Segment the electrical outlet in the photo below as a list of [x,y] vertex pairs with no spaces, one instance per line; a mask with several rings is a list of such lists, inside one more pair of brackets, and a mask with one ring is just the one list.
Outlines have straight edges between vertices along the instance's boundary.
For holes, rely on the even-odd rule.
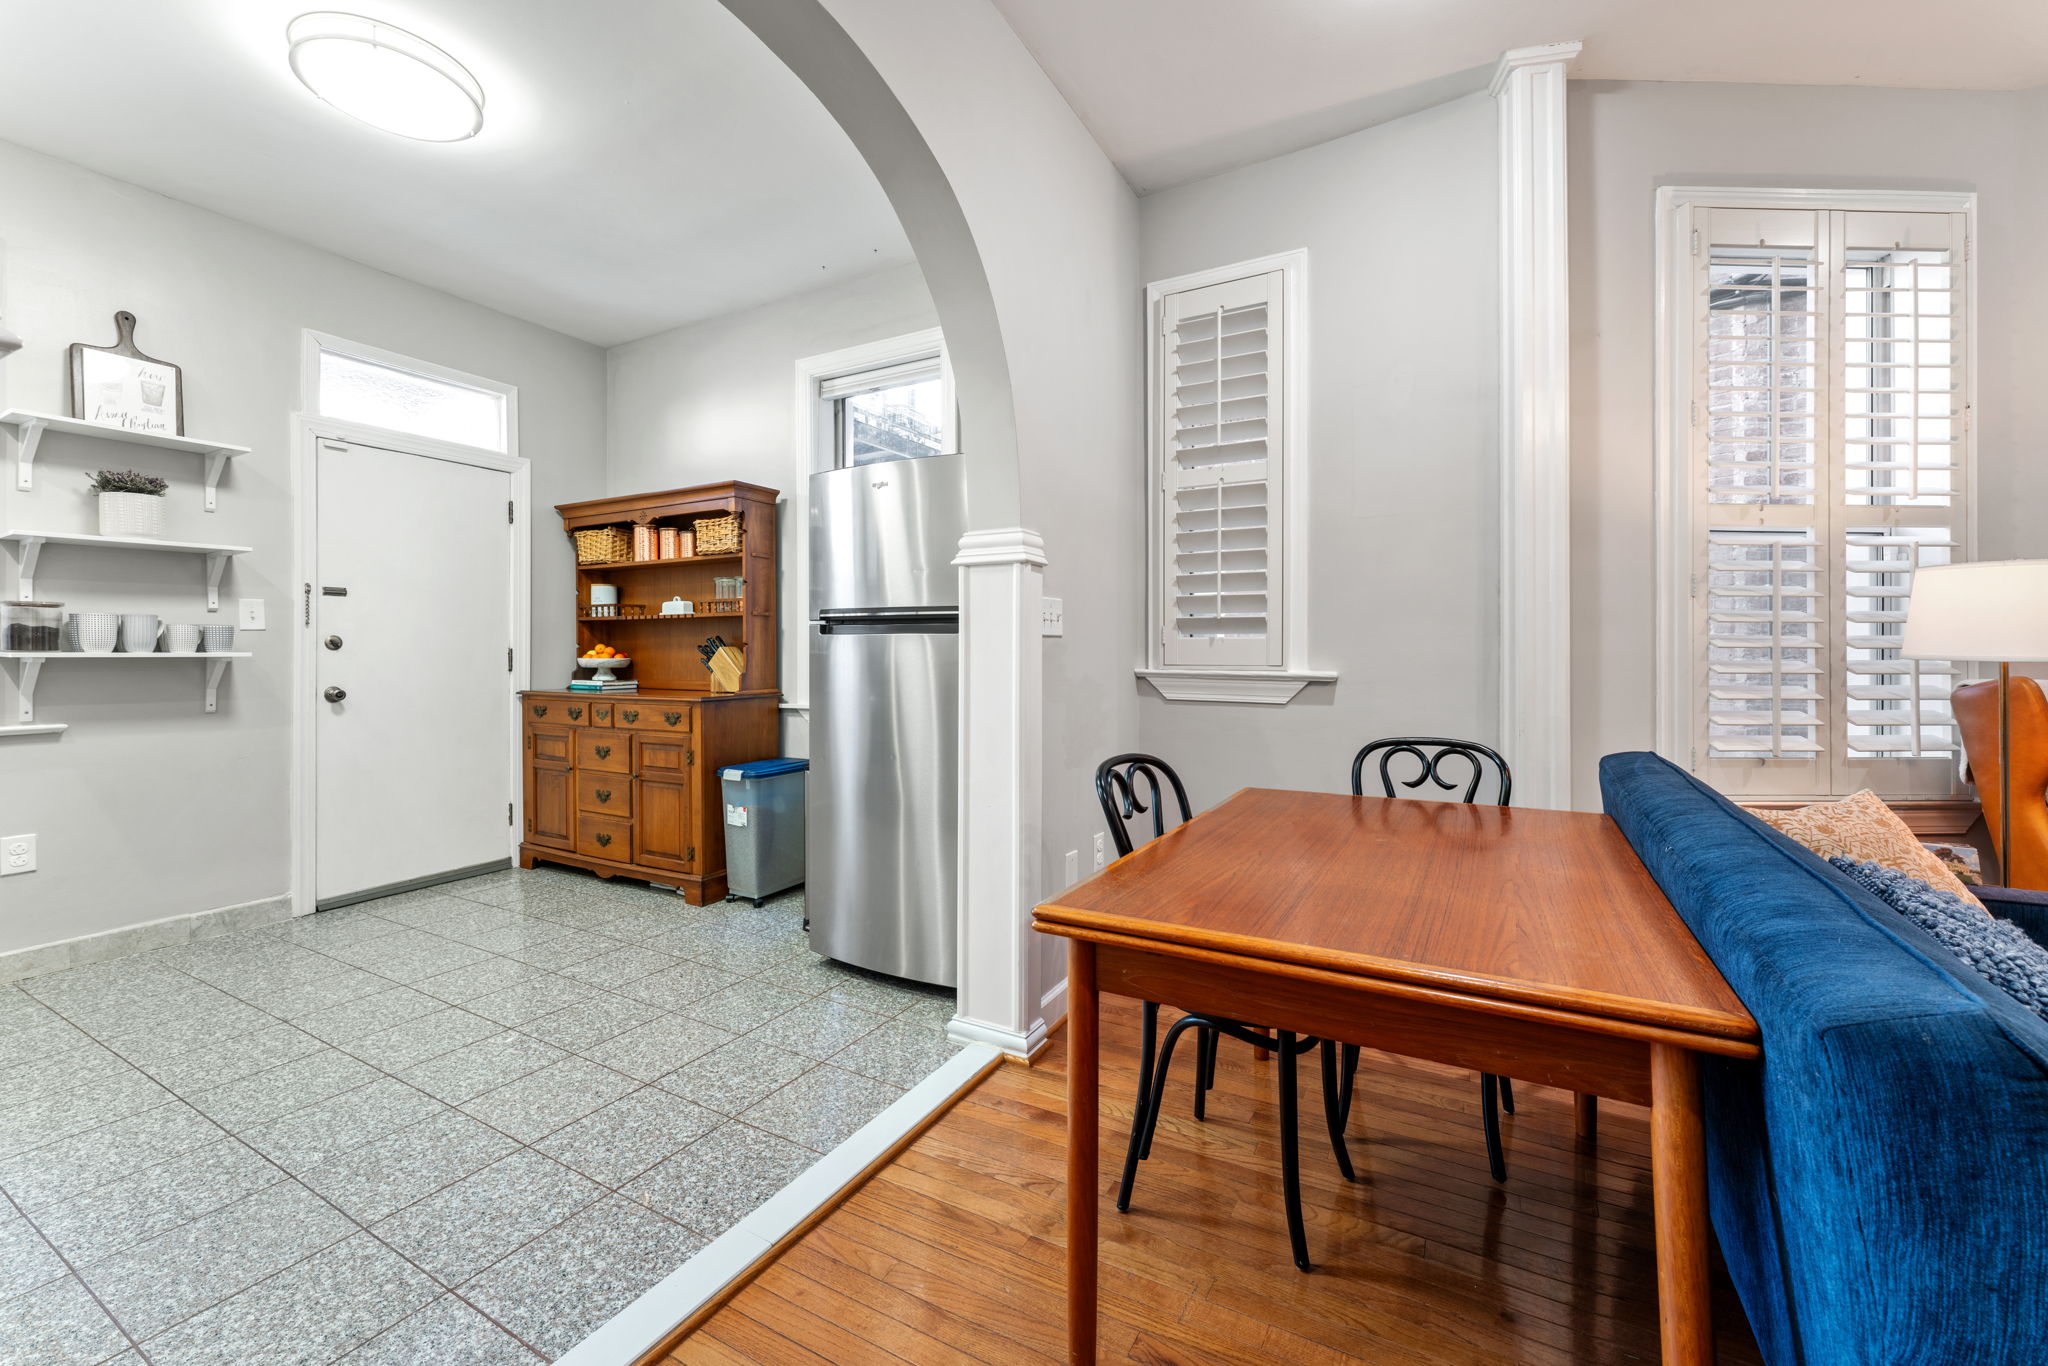
[[1078,870],[1078,850],[1070,850],[1064,855],[1065,877],[1065,886],[1071,886],[1079,881]]
[[1098,870],[1104,868],[1107,862],[1106,847],[1106,837],[1104,833],[1098,832],[1093,835],[1093,867]]
[[37,836],[33,834],[0,837],[0,877],[37,871]]
[[265,600],[258,598],[239,599],[239,605],[237,625],[241,631],[262,631],[266,629],[265,620]]
[[1047,637],[1058,637],[1064,635],[1063,600],[1058,598],[1042,597],[1041,634]]

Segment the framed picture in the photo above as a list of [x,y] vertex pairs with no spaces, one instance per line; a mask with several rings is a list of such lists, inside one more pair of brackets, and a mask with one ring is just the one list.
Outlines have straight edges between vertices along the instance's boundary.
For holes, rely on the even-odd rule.
[[123,310],[115,315],[117,339],[110,347],[75,342],[69,348],[72,417],[94,424],[159,435],[183,435],[182,376],[180,367],[143,354],[134,343],[136,317]]

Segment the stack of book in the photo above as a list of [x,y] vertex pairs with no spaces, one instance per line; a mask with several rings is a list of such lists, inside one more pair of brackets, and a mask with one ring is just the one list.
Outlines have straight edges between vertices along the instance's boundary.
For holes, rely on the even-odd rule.
[[637,693],[638,685],[636,681],[621,679],[602,683],[592,680],[581,680],[571,681],[567,686],[568,691],[596,693]]

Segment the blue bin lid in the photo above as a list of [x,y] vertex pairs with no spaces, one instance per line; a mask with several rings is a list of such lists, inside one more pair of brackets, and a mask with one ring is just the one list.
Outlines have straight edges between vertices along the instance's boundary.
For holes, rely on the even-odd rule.
[[723,767],[720,771],[721,778],[756,779],[787,773],[805,771],[808,767],[808,760],[804,758],[774,758],[747,762]]

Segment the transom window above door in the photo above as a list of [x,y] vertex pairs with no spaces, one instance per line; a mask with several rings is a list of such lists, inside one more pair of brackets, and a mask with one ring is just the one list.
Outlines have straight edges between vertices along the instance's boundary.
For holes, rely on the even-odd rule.
[[818,394],[832,409],[834,468],[847,468],[883,461],[934,456],[945,453],[945,388],[942,360],[937,356],[821,381]]
[[516,419],[516,387],[319,333],[307,332],[306,409],[312,415],[508,454]]

